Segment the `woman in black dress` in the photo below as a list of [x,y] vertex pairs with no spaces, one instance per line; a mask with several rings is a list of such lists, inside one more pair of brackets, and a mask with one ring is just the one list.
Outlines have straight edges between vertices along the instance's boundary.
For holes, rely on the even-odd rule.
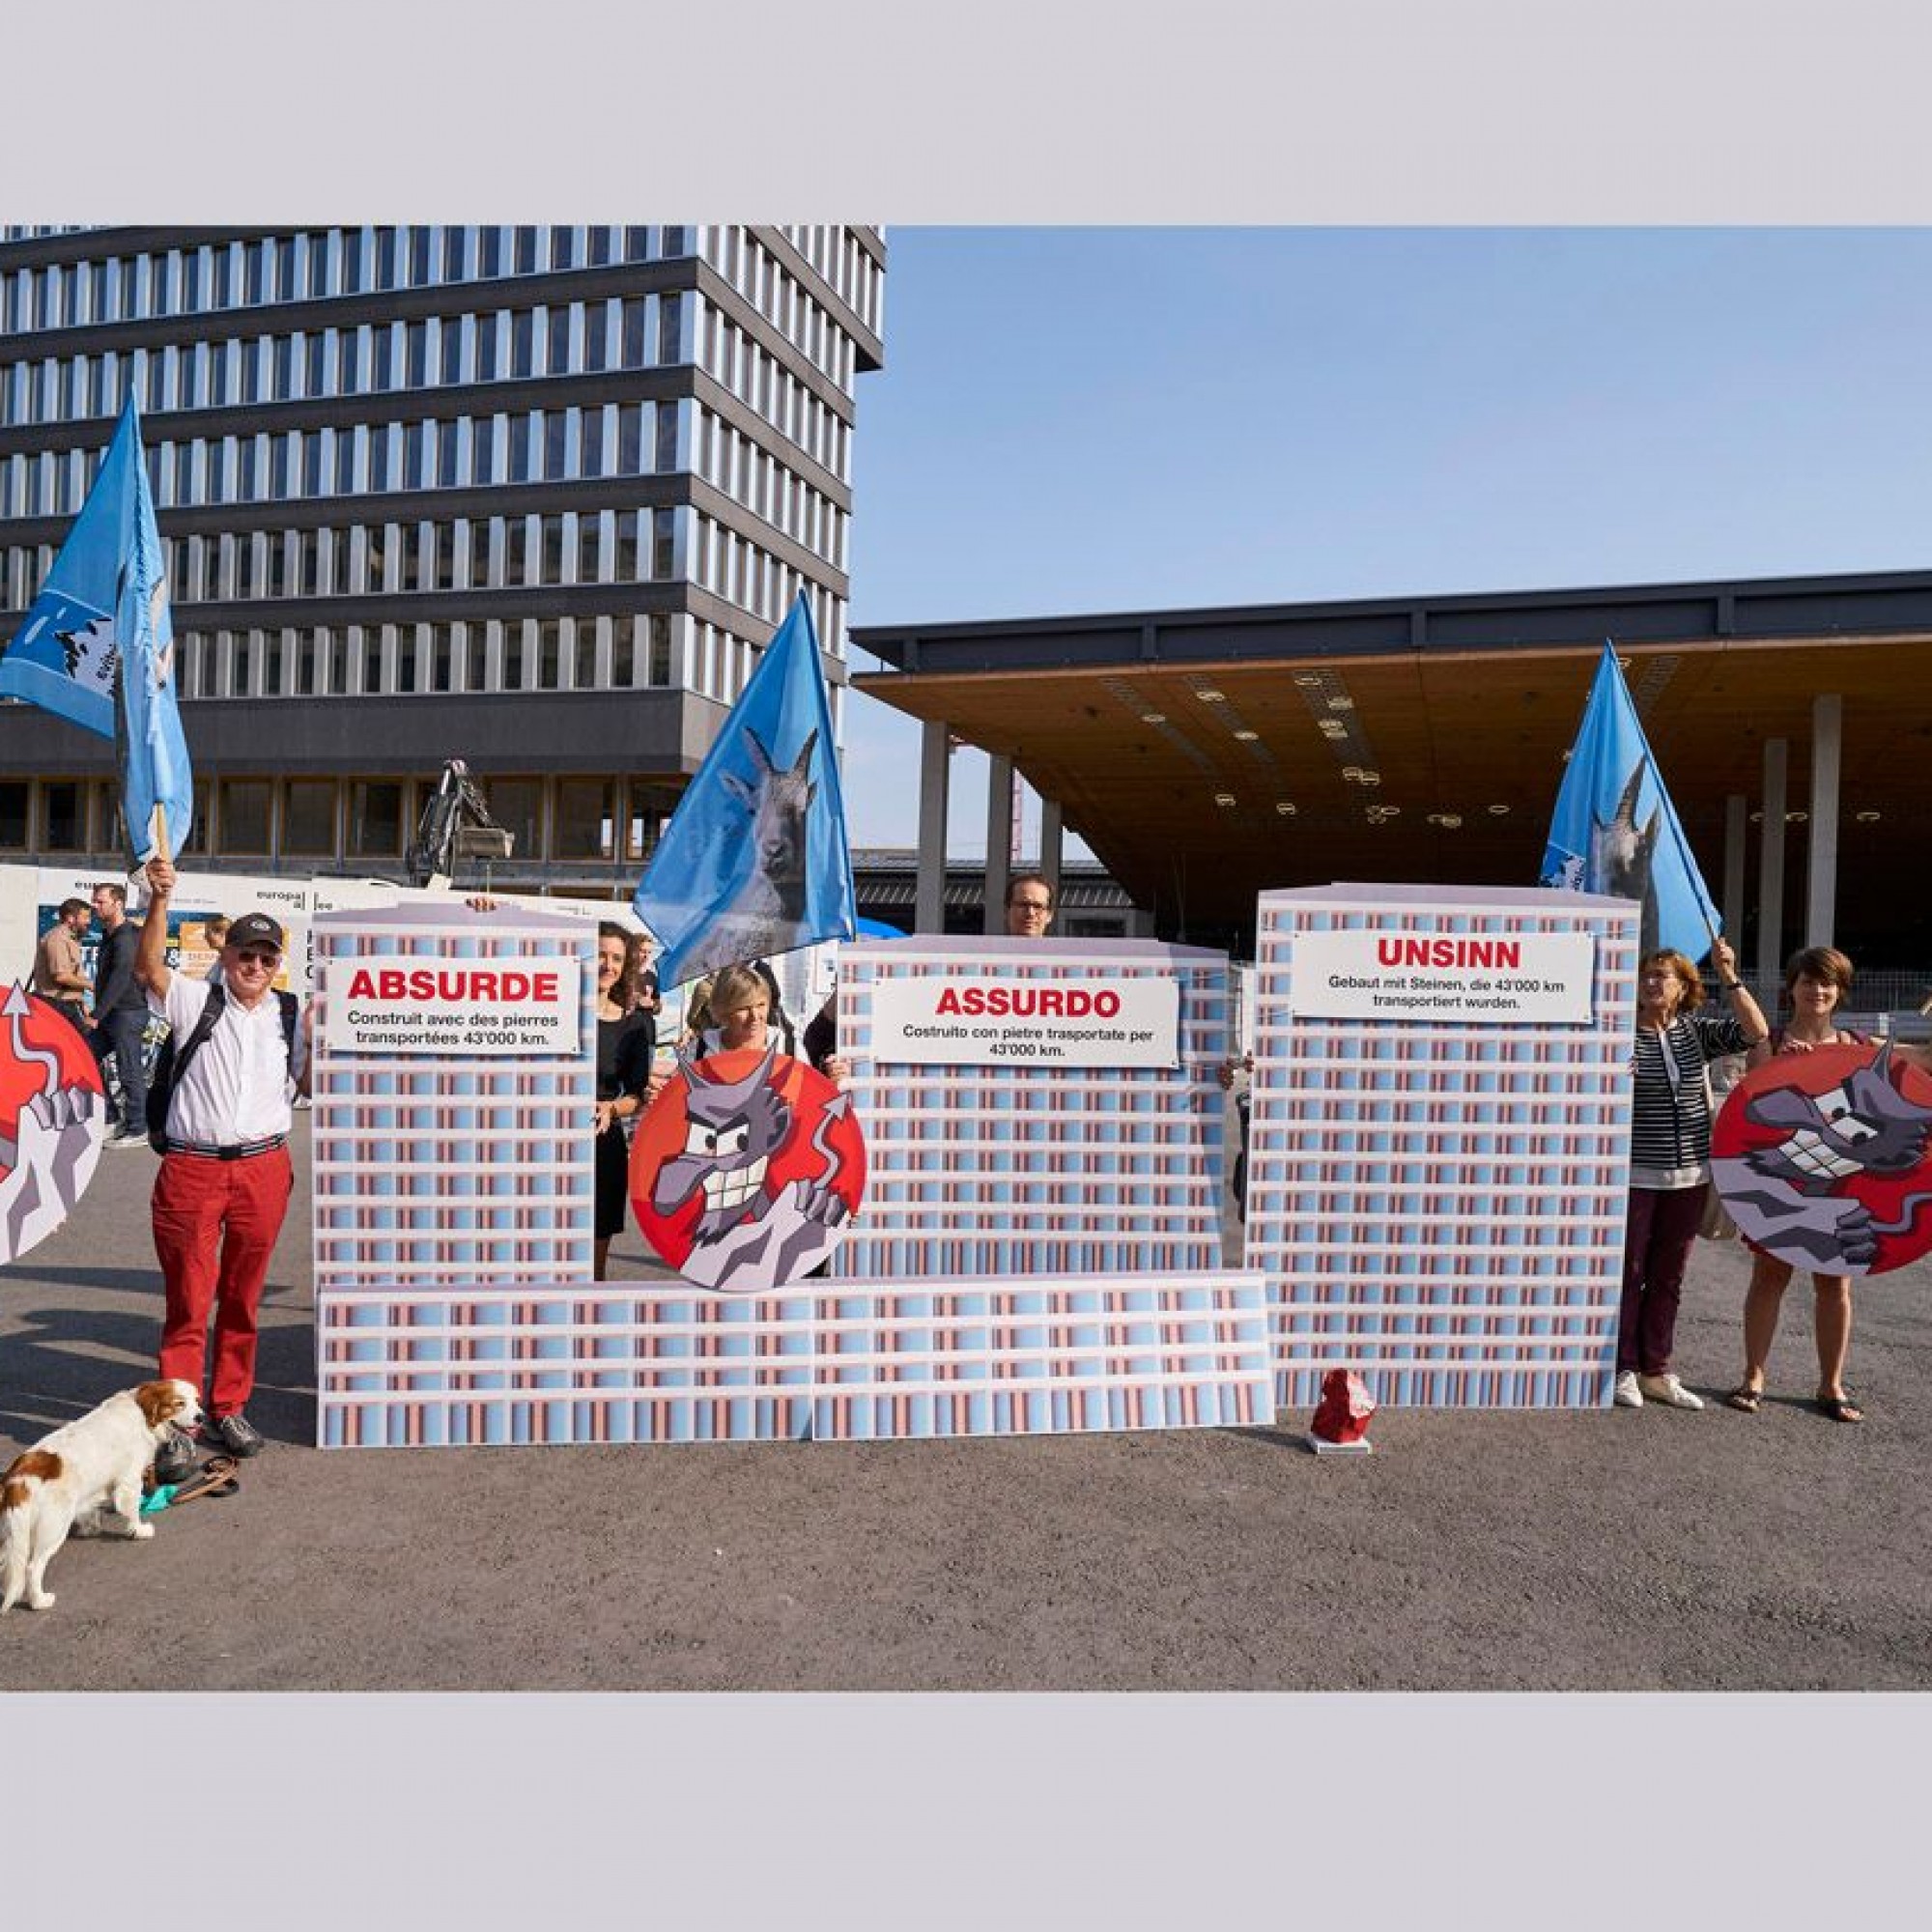
[[655,1024],[651,1010],[628,1008],[624,1002],[628,933],[619,923],[600,921],[598,947],[598,1023],[594,1184],[594,1275],[605,1279],[611,1240],[626,1225],[628,1147],[621,1122],[639,1115],[651,1098]]

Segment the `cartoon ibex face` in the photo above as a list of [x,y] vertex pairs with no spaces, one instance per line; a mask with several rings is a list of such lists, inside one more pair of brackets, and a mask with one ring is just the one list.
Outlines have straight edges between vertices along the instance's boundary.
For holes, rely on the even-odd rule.
[[710,1241],[743,1218],[760,1219],[769,1202],[763,1188],[771,1156],[783,1145],[790,1130],[792,1109],[780,1091],[768,1083],[780,1049],[775,1040],[757,1066],[738,1081],[712,1081],[701,1074],[689,1055],[679,1055],[680,1072],[686,1087],[687,1140],[684,1152],[662,1164],[652,1189],[652,1207],[663,1216],[679,1211],[701,1187],[705,1205],[693,1239]]

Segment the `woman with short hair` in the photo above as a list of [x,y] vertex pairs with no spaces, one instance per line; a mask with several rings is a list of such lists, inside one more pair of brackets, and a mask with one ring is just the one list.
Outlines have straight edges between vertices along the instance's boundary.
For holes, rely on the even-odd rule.
[[[1832,947],[1809,947],[1793,953],[1785,965],[1781,1002],[1789,1016],[1749,1053],[1748,1067],[1760,1066],[1776,1055],[1806,1053],[1835,1044],[1869,1044],[1868,1036],[1837,1026],[1836,1012],[1852,984],[1855,968],[1847,955]],[[1764,1397],[1768,1359],[1775,1338],[1783,1295],[1794,1272],[1794,1265],[1749,1244],[1755,1257],[1744,1310],[1745,1373],[1738,1386],[1725,1398],[1730,1406],[1749,1415],[1759,1412]],[[1833,1420],[1856,1424],[1864,1420],[1861,1406],[1844,1386],[1843,1374],[1852,1327],[1851,1277],[1814,1272],[1814,1340],[1820,1369],[1815,1406]]]

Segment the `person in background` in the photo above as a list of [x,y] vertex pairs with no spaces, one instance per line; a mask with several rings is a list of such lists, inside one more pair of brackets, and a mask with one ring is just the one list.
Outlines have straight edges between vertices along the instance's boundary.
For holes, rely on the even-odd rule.
[[625,1002],[630,1009],[647,1011],[655,1018],[661,1010],[662,1005],[658,974],[651,964],[652,941],[647,933],[634,932],[627,935],[626,968],[623,984]]
[[55,1007],[84,1039],[90,1027],[85,1006],[88,986],[83,964],[82,940],[91,923],[92,912],[87,900],[71,896],[61,903],[55,921],[37,945],[29,990]]
[[628,1195],[628,1145],[622,1123],[640,1115],[663,1081],[652,1076],[656,1023],[651,1010],[627,1005],[628,933],[617,922],[599,923],[597,950],[597,1054],[594,1126],[593,1204],[593,1256],[595,1279],[606,1279],[611,1241],[626,1226]]
[[231,922],[226,915],[216,914],[210,917],[204,923],[205,944],[215,952],[216,956],[204,977],[207,984],[221,984],[221,966],[220,953],[226,943]]
[[1022,872],[1009,879],[1005,906],[1007,935],[1019,938],[1040,939],[1045,937],[1055,916],[1055,892],[1045,876],[1037,872]]
[[[149,1012],[147,998],[136,977],[136,956],[146,928],[128,920],[126,909],[127,892],[122,883],[106,882],[93,888],[91,908],[103,932],[97,951],[92,1046],[99,1062],[113,1061],[121,1091],[121,1114],[118,1125],[102,1144],[118,1149],[149,1148],[146,1121],[147,1080],[142,1044]],[[161,940],[165,943],[165,913]]]
[[1719,937],[1710,950],[1724,1011],[1705,1012],[1706,991],[1694,963],[1670,948],[1650,953],[1639,964],[1634,1060],[1632,1147],[1625,1254],[1613,1395],[1616,1406],[1640,1408],[1647,1401],[1688,1410],[1703,1406],[1670,1367],[1683,1279],[1708,1191],[1712,1112],[1707,1065],[1721,1055],[1744,1052],[1765,1038],[1768,1029],[1753,998],[1737,977],[1735,951]]

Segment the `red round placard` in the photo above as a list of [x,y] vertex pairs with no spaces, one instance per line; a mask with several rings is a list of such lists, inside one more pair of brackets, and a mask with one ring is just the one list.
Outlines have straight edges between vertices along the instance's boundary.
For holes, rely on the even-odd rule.
[[632,1205],[645,1237],[667,1263],[698,1286],[724,1292],[771,1293],[813,1269],[833,1252],[863,1199],[867,1166],[864,1141],[847,1095],[809,1065],[775,1051],[740,1050],[719,1052],[696,1063],[684,1062],[639,1122],[631,1150],[629,1182]]
[[1932,1248],[1932,1078],[1884,1046],[1846,1044],[1777,1055],[1750,1072],[1728,1096],[1713,1129],[1713,1179],[1743,1237],[1766,1253],[1812,1272],[1862,1276],[1904,1266]]
[[107,1109],[101,1073],[86,1042],[53,1006],[15,984],[9,988],[0,1014],[0,1264],[16,1260],[60,1226],[93,1178]]

